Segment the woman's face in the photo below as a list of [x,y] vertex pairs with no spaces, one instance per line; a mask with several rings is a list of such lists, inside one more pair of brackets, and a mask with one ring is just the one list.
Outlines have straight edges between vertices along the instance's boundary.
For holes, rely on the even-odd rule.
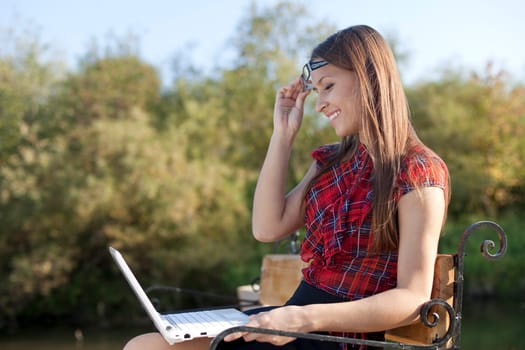
[[338,136],[342,137],[346,136],[357,135],[361,125],[361,107],[360,103],[358,82],[356,74],[352,71],[340,68],[332,64],[313,70],[311,74],[313,89],[317,94],[316,111],[322,113],[328,118],[330,123]]

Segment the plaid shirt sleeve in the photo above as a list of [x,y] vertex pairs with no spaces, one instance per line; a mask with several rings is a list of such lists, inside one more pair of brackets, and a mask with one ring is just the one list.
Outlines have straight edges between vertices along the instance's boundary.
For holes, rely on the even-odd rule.
[[400,197],[417,188],[428,187],[438,187],[446,190],[448,183],[448,168],[442,159],[432,152],[419,146],[414,148],[404,160],[401,166],[401,171],[397,180],[397,190],[395,194],[396,202]]

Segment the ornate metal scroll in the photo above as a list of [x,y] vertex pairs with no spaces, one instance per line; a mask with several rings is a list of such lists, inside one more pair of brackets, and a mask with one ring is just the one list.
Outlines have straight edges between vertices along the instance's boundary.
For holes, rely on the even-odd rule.
[[455,311],[451,305],[444,300],[440,299],[433,299],[422,305],[420,312],[420,318],[422,323],[427,327],[435,327],[439,324],[440,320],[440,316],[438,312],[436,312],[436,308],[443,308],[446,312],[450,321],[447,331],[442,337],[433,340],[433,344],[439,348],[445,345],[452,336],[454,332],[457,328],[457,320]]
[[480,248],[482,256],[489,260],[495,260],[501,258],[505,253],[507,249],[507,237],[503,229],[497,224],[491,221],[480,221],[471,225],[464,231],[459,243],[456,257],[457,261],[456,274],[455,278],[457,291],[456,292],[456,297],[454,300],[454,308],[456,313],[457,323],[456,329],[454,331],[454,343],[459,349],[460,341],[461,325],[464,278],[464,261],[466,245],[466,242],[473,232],[481,228],[487,228],[492,229],[497,233],[499,246],[498,250],[494,253],[490,252],[496,248],[494,241],[488,239],[483,241]]

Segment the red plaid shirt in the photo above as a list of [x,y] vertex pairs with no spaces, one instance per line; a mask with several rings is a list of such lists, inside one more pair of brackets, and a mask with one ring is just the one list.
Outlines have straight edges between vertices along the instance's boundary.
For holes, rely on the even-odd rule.
[[[385,252],[378,254],[368,254],[373,243],[373,232],[371,232],[371,209],[373,194],[371,179],[373,167],[372,161],[364,146],[360,145],[352,159],[335,165],[320,177],[307,194],[305,219],[306,225],[306,235],[301,248],[301,256],[304,261],[310,261],[310,265],[303,270],[304,281],[331,294],[350,300],[356,300],[396,287],[398,252]],[[403,159],[394,194],[394,201],[399,201],[400,197],[418,187],[428,187],[433,186],[445,189],[447,183],[448,171],[445,164],[439,157],[417,145],[410,156]],[[324,164],[335,150],[336,145],[325,145],[313,151],[312,155],[319,165]],[[415,185],[408,179],[416,178]]]

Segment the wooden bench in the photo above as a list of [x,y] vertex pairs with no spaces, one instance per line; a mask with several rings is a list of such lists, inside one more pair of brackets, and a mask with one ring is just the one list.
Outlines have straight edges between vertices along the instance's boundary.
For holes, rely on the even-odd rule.
[[[499,258],[505,254],[507,247],[507,236],[501,227],[492,221],[480,221],[469,226],[462,234],[456,254],[439,254],[436,259],[433,285],[431,300],[422,306],[420,312],[420,321],[412,325],[385,331],[385,341],[362,340],[352,338],[311,333],[299,333],[268,329],[253,328],[242,326],[229,329],[218,335],[211,343],[210,349],[214,350],[223,338],[228,334],[239,331],[244,331],[293,337],[313,339],[351,344],[360,344],[383,348],[414,349],[459,349],[460,342],[463,292],[465,244],[470,235],[479,228],[487,228],[492,229],[497,233],[499,244],[496,252],[492,253],[496,246],[493,240],[484,240],[481,246],[481,253],[486,259],[493,260]],[[296,254],[273,254],[264,256],[261,269],[259,299],[260,305],[282,305],[294,291],[301,279],[301,270],[305,265]]]

